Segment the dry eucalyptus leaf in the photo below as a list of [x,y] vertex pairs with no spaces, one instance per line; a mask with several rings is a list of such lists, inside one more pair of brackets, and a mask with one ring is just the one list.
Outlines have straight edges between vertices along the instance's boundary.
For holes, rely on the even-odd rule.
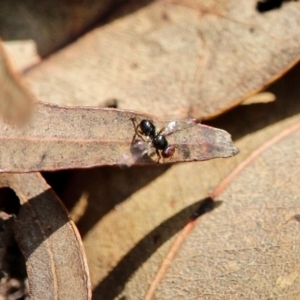
[[155,291],[155,299],[225,299],[229,298],[240,299],[298,299],[300,295],[298,270],[299,252],[298,234],[300,207],[298,199],[299,190],[298,177],[300,162],[299,152],[300,130],[300,123],[296,123],[283,131],[256,150],[227,177],[211,194],[214,199],[222,202],[222,205],[209,214],[202,217],[180,248],[169,269]]
[[20,124],[25,120],[27,120],[31,112],[32,106],[32,97],[28,90],[26,89],[18,75],[14,72],[10,64],[10,62],[0,41],[0,112],[1,118],[7,122]]
[[74,224],[70,219],[64,206],[39,173],[33,173],[31,174],[4,174],[0,175],[0,185],[12,188],[20,199],[21,205],[20,211],[16,219],[14,230],[16,239],[23,254],[25,256],[30,290],[30,299],[67,299],[91,299],[91,292],[88,268],[81,239],[77,230]]
[[241,104],[244,105],[248,105],[260,103],[268,103],[272,102],[276,100],[276,96],[273,93],[269,92],[262,92],[257,94],[256,94],[245,99]]
[[[212,126],[226,129],[235,138],[235,145],[239,147],[241,153],[230,159],[217,159],[196,163],[185,163],[170,165],[136,167],[125,169],[105,167],[86,170],[75,170],[49,174],[57,179],[58,192],[66,204],[82,235],[91,275],[94,299],[119,299],[143,299],[153,281],[164,259],[168,254],[178,234],[188,221],[193,212],[197,209],[199,200],[204,198],[239,164],[258,147],[272,136],[276,135],[299,119],[300,105],[297,84],[300,70],[299,66],[271,87],[271,91],[276,94],[277,100],[271,103],[261,105],[241,106],[214,120]],[[206,214],[196,221],[197,226],[206,221]],[[245,189],[256,193],[250,181]],[[224,203],[223,201],[211,214],[218,212]],[[173,287],[180,291],[185,285]],[[264,171],[260,175],[262,185]],[[61,189],[62,181],[65,188]]]
[[191,115],[199,119],[207,119],[223,112],[240,103],[246,97],[258,91],[280,76],[299,60],[300,48],[299,24],[300,12],[300,2],[289,2],[279,9],[263,14],[256,10],[257,0],[229,1],[201,1],[181,0],[165,1],[161,0],[145,4],[129,3],[121,8],[107,24],[96,28],[73,44],[54,55],[48,60],[26,74],[27,82],[39,100],[64,105],[97,105],[106,106],[109,99],[116,99],[119,108],[151,113],[158,116],[175,115],[179,118]]
[[41,59],[37,52],[36,43],[32,40],[16,40],[14,41],[3,41],[3,46],[5,50],[7,55],[9,58],[14,70],[20,72],[25,70],[40,62],[42,60]]
[[71,40],[75,38],[100,17],[105,14],[114,2],[110,0],[104,0],[100,1],[90,0],[63,1],[57,0],[46,0],[38,3],[34,0],[12,0],[8,1],[0,1],[0,35],[2,39],[7,41],[16,40],[26,40],[30,39],[35,40],[39,54],[42,56],[48,55],[59,47],[61,47]]
[[[135,134],[134,125],[130,118],[135,118],[139,122],[150,117],[132,112],[113,109],[106,109],[82,107],[61,107],[39,103],[30,122],[21,128],[13,125],[0,124],[0,172],[30,172],[40,170],[54,170],[76,168],[85,168],[106,165],[156,164],[157,157],[144,156],[137,160],[133,152],[132,141]],[[238,153],[237,149],[232,143],[230,135],[225,131],[208,126],[195,124],[195,125],[174,133],[168,136],[168,142],[176,147],[174,156],[165,160],[166,163],[184,161],[198,161],[221,157],[230,157]],[[169,122],[152,119],[155,125],[160,128],[168,124]]]

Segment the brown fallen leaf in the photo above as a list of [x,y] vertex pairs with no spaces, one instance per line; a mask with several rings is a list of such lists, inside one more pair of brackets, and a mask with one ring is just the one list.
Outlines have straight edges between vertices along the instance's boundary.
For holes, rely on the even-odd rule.
[[11,187],[20,199],[21,205],[20,211],[15,221],[14,231],[15,237],[24,256],[25,256],[30,290],[30,299],[91,299],[91,292],[89,274],[88,268],[81,239],[74,224],[70,219],[64,206],[39,173],[31,174],[0,174],[0,187]]
[[41,61],[41,57],[39,56],[37,52],[36,43],[32,40],[18,40],[14,41],[3,41],[3,46],[7,55],[10,59],[13,69],[17,72],[23,72],[27,69],[40,62]]
[[19,77],[13,70],[10,63],[8,56],[7,56],[0,40],[0,114],[1,118],[7,122],[19,124],[23,122],[28,119],[32,110],[32,97],[28,90],[27,90]]
[[48,55],[77,37],[100,17],[103,16],[115,2],[110,0],[100,1],[89,0],[65,1],[56,0],[50,1],[46,1],[40,2],[38,6],[31,0],[25,0],[21,2],[17,1],[0,1],[1,20],[0,21],[0,35],[3,40],[26,40],[30,39],[35,40],[39,54],[43,57]]
[[[64,200],[72,215],[78,220],[76,223],[82,235],[89,263],[95,300],[100,299],[105,295],[106,299],[140,299],[146,294],[162,263],[169,253],[176,238],[200,204],[198,199],[205,199],[209,194],[237,165],[245,160],[254,150],[271,137],[279,134],[282,130],[300,121],[300,93],[297,83],[300,69],[300,65],[269,88],[276,96],[277,100],[271,103],[248,106],[241,106],[216,119],[211,124],[216,127],[224,128],[232,134],[236,145],[240,150],[239,155],[227,160],[219,159],[196,163],[183,163],[170,166],[162,165],[154,168],[150,166],[123,169],[106,167],[87,170],[76,170],[51,174],[53,184]],[[185,294],[185,284],[172,286],[181,295],[186,295],[186,299],[190,299],[189,294]],[[249,183],[242,189],[255,194],[256,186]],[[195,266],[196,270],[191,267],[187,280],[202,271]],[[181,265],[184,270],[190,253],[186,257],[180,256],[180,248],[177,254],[182,258]],[[196,226],[201,226],[209,215],[203,215],[196,222]],[[215,214],[226,203],[222,202],[209,214]],[[241,235],[255,236],[256,232],[244,233],[241,226]],[[283,265],[291,262],[287,258],[279,261]],[[258,175],[261,179],[260,185],[264,185],[263,172]],[[176,268],[173,277],[181,277]],[[211,294],[211,299],[218,299],[218,294]],[[168,269],[167,275],[172,277],[172,269]],[[210,231],[202,238],[209,239]],[[190,242],[187,236],[183,245]],[[242,205],[244,199],[239,199],[239,204]],[[207,272],[202,274],[207,278],[209,274]],[[281,172],[290,172],[288,168]],[[236,256],[236,260],[240,261],[240,256]],[[205,253],[202,257],[207,262]],[[286,151],[296,151],[292,148]],[[256,288],[255,281],[252,289]],[[223,225],[225,233],[227,228]],[[210,258],[212,265],[214,260]]]
[[[125,169],[106,167],[48,173],[51,177],[56,179],[58,193],[64,191],[63,198],[75,219],[82,235],[91,273],[95,299],[133,299],[140,299],[141,295],[145,295],[174,239],[198,206],[198,200],[206,198],[209,192],[240,162],[264,141],[275,135],[299,116],[300,108],[298,83],[299,65],[287,75],[270,88],[277,98],[275,102],[261,105],[241,106],[216,119],[212,126],[223,128],[232,133],[236,144],[241,150],[240,154],[228,160],[219,159],[196,163],[167,165],[136,167]],[[249,182],[243,189],[255,194],[255,187]],[[196,221],[197,226],[206,220],[206,214]],[[179,293],[186,287],[178,285],[174,287]],[[191,267],[190,279],[195,272]],[[218,207],[211,214],[218,213]],[[286,263],[291,263],[287,256]],[[219,297],[213,294],[210,298]],[[261,185],[265,184],[262,177]],[[202,260],[207,260],[205,254]],[[235,256],[238,261],[241,256]],[[250,287],[252,281],[247,283]],[[208,272],[203,275],[208,277]],[[244,199],[240,199],[241,205]],[[182,264],[187,260],[186,256]],[[257,176],[262,176],[263,172]],[[189,243],[188,239],[184,242]]]
[[248,105],[260,103],[267,103],[275,101],[276,99],[275,95],[269,92],[263,92],[256,94],[245,99],[241,104],[244,105]]
[[299,60],[299,26],[300,2],[289,2],[279,9],[263,14],[256,10],[257,0],[235,1],[203,1],[179,0],[165,1],[161,0],[148,3],[140,2],[130,2],[120,8],[104,26],[99,26],[68,47],[57,53],[43,63],[26,73],[26,81],[39,100],[64,105],[97,105],[106,106],[109,99],[116,99],[118,108],[151,113],[158,116],[174,115],[178,118],[183,118],[191,115],[199,119],[211,118],[241,103],[244,99],[260,90],[279,77]]
[[[132,151],[132,141],[135,131],[131,118],[136,118],[137,122],[150,117],[148,116],[128,111],[82,107],[61,107],[37,103],[35,113],[29,123],[24,127],[20,128],[12,125],[0,124],[0,156],[1,160],[0,167],[0,172],[30,172],[40,170],[54,170],[76,168],[86,168],[104,165],[141,164],[156,164],[157,158],[152,158],[147,155],[135,162],[135,157]],[[173,157],[164,161],[167,163],[185,161],[200,161],[220,157],[230,157],[238,153],[237,149],[232,143],[230,135],[223,130],[203,125],[195,125],[184,130],[178,131],[168,137],[169,143],[175,146],[176,150]],[[154,124],[159,128],[165,127],[169,122],[153,119]]]
[[176,251],[177,256],[173,255],[169,269],[163,269],[163,274],[159,274],[162,281],[156,282],[155,288],[147,299],[263,299],[271,298],[298,299],[300,295],[299,288],[300,279],[298,268],[299,247],[298,234],[300,206],[298,202],[299,186],[297,180],[299,171],[300,159],[298,153],[300,137],[300,123],[298,122],[280,133],[272,139],[268,141],[255,151],[243,162],[210,194],[215,201],[220,201],[221,205],[211,213],[203,216],[196,224],[192,220],[179,236],[172,251]]

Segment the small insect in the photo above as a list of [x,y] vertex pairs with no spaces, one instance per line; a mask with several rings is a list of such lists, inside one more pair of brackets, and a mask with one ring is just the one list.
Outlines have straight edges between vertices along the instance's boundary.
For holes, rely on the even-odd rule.
[[[151,146],[155,149],[158,159],[158,164],[161,158],[170,158],[174,155],[175,151],[175,146],[169,144],[166,136],[171,134],[176,131],[183,129],[183,128],[179,126],[179,121],[174,121],[170,122],[166,127],[164,127],[158,131],[156,127],[151,120],[143,119],[138,125],[135,118],[131,118],[134,125],[135,131],[132,142],[133,148],[141,150],[142,156],[146,154],[150,150]],[[190,124],[195,120],[183,121],[185,125]],[[148,147],[143,146],[148,140]],[[136,139],[137,135],[142,141]]]

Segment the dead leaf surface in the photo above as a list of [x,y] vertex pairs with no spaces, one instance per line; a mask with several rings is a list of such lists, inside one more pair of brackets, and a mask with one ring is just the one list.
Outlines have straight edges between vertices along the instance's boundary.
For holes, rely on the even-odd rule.
[[[150,117],[132,112],[112,109],[105,109],[81,107],[71,108],[47,105],[39,103],[31,122],[21,129],[12,125],[0,124],[0,148],[1,172],[27,172],[39,170],[52,170],[76,168],[85,168],[103,165],[135,164],[131,143],[135,132],[131,118],[135,117],[137,122]],[[166,162],[205,160],[218,157],[229,157],[234,155],[239,151],[233,146],[230,135],[225,131],[202,125],[196,125],[168,136],[168,141],[176,147],[175,155],[171,159],[167,159]],[[142,164],[156,163],[157,158],[152,159],[148,156],[140,159],[137,163]],[[169,123],[153,119],[155,125],[160,129]]]
[[0,114],[2,119],[9,122],[19,124],[21,123],[29,117],[32,109],[32,104],[33,100],[32,96],[29,92],[25,87],[20,77],[13,69],[0,40]]
[[119,108],[151,113],[158,116],[174,115],[181,118],[191,115],[199,119],[212,117],[229,109],[280,76],[290,67],[298,61],[300,50],[299,24],[300,14],[300,2],[288,2],[280,9],[261,14],[255,8],[258,1],[250,0],[221,2],[217,1],[165,1],[161,0],[144,4],[131,3],[121,9],[105,26],[101,26],[90,32],[77,42],[64,49],[26,74],[27,82],[39,100],[64,105],[97,105],[106,106],[111,99],[116,99]]
[[104,14],[114,2],[109,0],[101,1],[88,0],[68,1],[60,1],[58,0],[41,2],[37,5],[36,1],[28,0],[21,1],[15,0],[10,1],[0,1],[0,8],[1,15],[0,22],[0,36],[5,40],[25,40],[32,39],[36,42],[39,54],[42,56],[48,55],[59,47],[61,47],[71,40],[75,38],[80,34],[98,18]]
[[[201,162],[167,165],[135,167],[125,169],[105,167],[82,170],[74,170],[47,174],[56,180],[55,189],[66,204],[82,235],[91,274],[94,299],[139,299],[146,294],[158,271],[181,230],[198,207],[201,199],[205,199],[218,184],[238,165],[242,162],[258,147],[271,137],[279,134],[282,130],[300,121],[299,115],[300,109],[298,81],[300,69],[300,64],[271,87],[270,91],[276,95],[276,101],[264,104],[241,106],[210,122],[215,127],[224,128],[232,134],[241,153],[229,159],[217,159]],[[248,183],[247,190],[254,194],[256,187]],[[184,285],[175,287],[179,294]],[[196,221],[202,223],[207,216],[204,216]],[[217,213],[223,203],[210,214]],[[290,263],[287,256],[286,264]],[[262,176],[261,184],[264,184]]]
[[[205,199],[214,188],[238,165],[242,162],[258,147],[271,137],[279,134],[282,130],[300,121],[299,116],[300,109],[298,81],[300,68],[300,64],[271,87],[270,91],[275,94],[277,100],[271,103],[241,106],[210,122],[214,127],[224,128],[232,134],[241,153],[230,159],[217,159],[201,162],[167,165],[135,167],[125,169],[105,167],[86,170],[75,170],[48,174],[57,180],[57,191],[66,204],[82,235],[90,269],[95,299],[139,299],[146,294],[158,271],[181,230],[198,207],[200,199]],[[247,190],[251,193],[255,193],[255,187],[248,183]],[[285,261],[279,261],[282,265],[291,263],[287,256]],[[206,223],[206,215],[196,221]],[[186,286],[176,286],[178,293]],[[217,213],[224,203],[211,213]],[[212,299],[217,298],[218,295],[211,294]],[[260,184],[264,185],[262,174],[259,174],[262,179]],[[210,274],[204,273],[205,278]],[[181,276],[175,272],[174,276]],[[187,256],[184,261],[189,261]],[[210,238],[208,232],[206,238]]]
[[0,177],[0,185],[12,188],[20,199],[22,205],[19,213],[16,219],[14,231],[20,248],[26,260],[31,299],[91,299],[91,294],[89,277],[89,273],[83,248],[79,234],[74,224],[70,219],[66,210],[63,205],[55,194],[47,184],[39,173],[31,174],[2,174]]
[[28,40],[4,41],[3,42],[3,46],[9,58],[14,70],[21,72],[28,68],[29,68],[38,63],[41,61],[41,57],[38,55],[35,41],[30,39]]
[[178,255],[165,275],[164,280],[157,287],[155,299],[261,299],[274,298],[295,299],[299,298],[299,272],[298,267],[299,247],[298,236],[300,207],[298,202],[299,187],[298,180],[300,161],[299,151],[300,131],[300,123],[296,123],[291,127],[283,131],[260,147],[217,187],[211,195],[217,200],[222,202],[219,208],[201,218],[180,249]]
[[242,102],[242,105],[250,105],[260,103],[267,103],[275,101],[276,99],[275,95],[269,92],[260,92],[262,93],[258,93],[245,99],[246,100]]

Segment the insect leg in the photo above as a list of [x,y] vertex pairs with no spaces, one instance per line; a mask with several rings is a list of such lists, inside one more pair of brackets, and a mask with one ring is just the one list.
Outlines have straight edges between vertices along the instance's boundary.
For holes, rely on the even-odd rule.
[[139,129],[139,126],[141,125],[137,124],[136,119],[137,118],[133,117],[129,119],[132,121],[134,128],[135,133],[132,140],[131,144],[133,144],[136,138],[136,136],[137,136],[144,141],[145,141],[144,136],[143,138],[142,133]]
[[162,127],[157,134],[158,135],[162,133],[165,129],[165,127]]
[[158,157],[157,163],[159,164],[159,162],[162,157],[158,149],[156,149],[156,153]]

